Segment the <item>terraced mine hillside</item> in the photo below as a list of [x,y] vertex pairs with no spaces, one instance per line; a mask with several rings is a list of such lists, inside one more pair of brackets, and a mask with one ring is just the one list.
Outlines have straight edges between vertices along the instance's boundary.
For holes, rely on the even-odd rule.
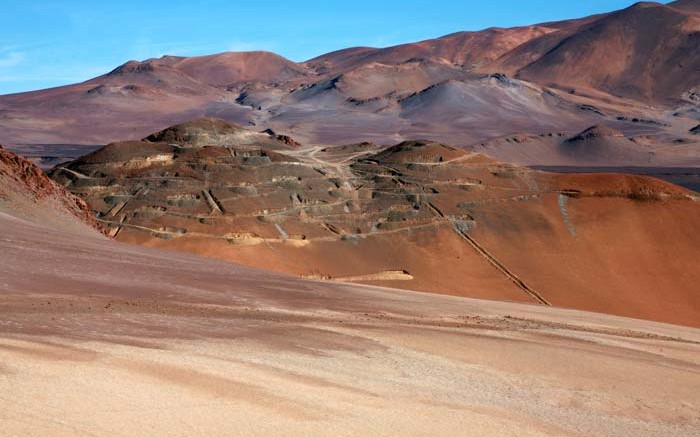
[[337,147],[306,147],[285,136],[258,133],[215,119],[199,119],[155,133],[143,140],[115,143],[51,171],[52,178],[86,201],[99,220],[120,241],[191,252],[311,278],[357,282],[449,294],[568,307],[698,326],[700,322],[700,299],[696,292],[700,277],[700,237],[695,230],[700,206],[694,193],[663,181],[640,176],[608,174],[558,174],[541,172],[501,162],[486,155],[428,141],[408,141],[386,148],[367,142]]

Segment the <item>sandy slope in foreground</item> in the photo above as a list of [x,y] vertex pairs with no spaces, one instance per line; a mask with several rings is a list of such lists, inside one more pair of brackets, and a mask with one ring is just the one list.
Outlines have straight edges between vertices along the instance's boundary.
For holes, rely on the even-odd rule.
[[700,330],[589,313],[339,284],[304,281],[198,257],[123,245],[92,236],[60,233],[0,214],[0,435],[44,436],[103,435],[115,436],[194,435],[439,435],[522,436],[539,435],[692,436],[700,431]]

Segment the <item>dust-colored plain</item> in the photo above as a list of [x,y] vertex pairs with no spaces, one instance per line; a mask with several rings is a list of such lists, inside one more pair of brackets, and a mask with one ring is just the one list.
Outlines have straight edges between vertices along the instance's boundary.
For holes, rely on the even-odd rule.
[[306,281],[185,254],[124,245],[87,232],[71,233],[38,225],[3,214],[0,218],[0,315],[0,435],[42,436],[263,435],[340,435],[621,436],[695,436],[700,428],[700,332],[696,329],[532,305],[484,301],[347,284]]

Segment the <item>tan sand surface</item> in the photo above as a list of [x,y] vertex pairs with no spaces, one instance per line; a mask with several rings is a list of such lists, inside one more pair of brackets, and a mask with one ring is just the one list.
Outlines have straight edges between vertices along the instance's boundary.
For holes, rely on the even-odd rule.
[[94,235],[65,234],[0,213],[0,436],[258,436],[262,435],[287,436],[458,436],[467,435],[490,436],[696,436],[700,428],[700,330],[618,317],[532,305],[486,301],[345,284],[297,279],[191,255],[123,245]]

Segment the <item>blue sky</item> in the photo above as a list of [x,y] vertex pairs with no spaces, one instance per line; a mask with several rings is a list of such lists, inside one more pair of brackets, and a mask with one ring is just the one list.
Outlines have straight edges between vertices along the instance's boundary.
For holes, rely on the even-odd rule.
[[629,0],[478,0],[366,0],[326,1],[304,0],[293,1],[155,0],[148,1],[2,0],[3,19],[0,28],[0,95],[77,82],[102,74],[130,59],[141,60],[166,54],[190,56],[229,51],[270,50],[298,62],[333,50],[353,46],[385,46],[431,38],[462,30],[477,30],[493,26],[506,27],[576,17],[623,8],[634,2]]

